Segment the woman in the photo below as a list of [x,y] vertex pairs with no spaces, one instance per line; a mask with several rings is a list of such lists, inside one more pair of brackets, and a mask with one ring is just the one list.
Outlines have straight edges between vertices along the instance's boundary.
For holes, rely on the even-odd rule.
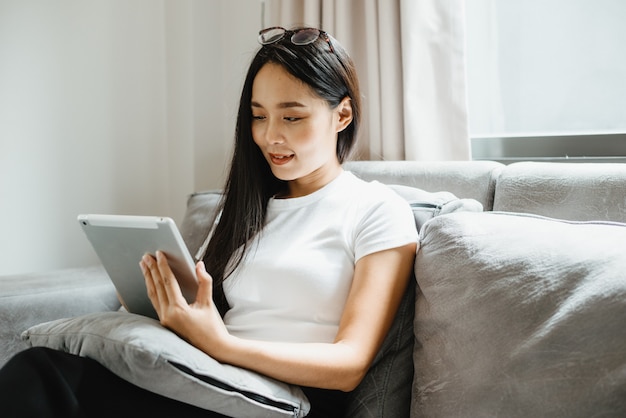
[[[303,388],[313,404],[310,416],[341,416],[345,395],[359,384],[372,362],[390,326],[409,279],[417,247],[417,235],[409,205],[383,185],[363,182],[340,166],[353,147],[360,116],[359,85],[352,61],[338,42],[319,29],[304,28],[291,31],[273,27],[260,32],[261,47],[251,63],[242,92],[237,123],[234,153],[218,222],[207,242],[204,261],[197,264],[199,287],[196,301],[189,306],[182,296],[164,255],[146,256],[140,262],[150,297],[162,324],[219,361],[252,370]],[[124,381],[125,402],[159,413],[183,413],[213,416],[129,386]],[[94,402],[97,380],[107,381],[110,389],[120,384],[107,370],[92,361],[73,391],[78,403]],[[60,357],[52,363],[89,361],[54,352],[45,356]]]

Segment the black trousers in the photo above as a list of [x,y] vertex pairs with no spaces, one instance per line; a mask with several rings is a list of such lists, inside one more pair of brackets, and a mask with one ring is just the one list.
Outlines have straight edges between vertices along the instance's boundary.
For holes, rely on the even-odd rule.
[[0,416],[5,418],[22,417],[53,417],[57,418],[92,417],[130,417],[145,416],[168,417],[223,417],[222,415],[211,412],[152,393],[136,386],[120,378],[94,360],[76,356],[62,352],[39,347],[26,350],[13,357],[0,371]]
[[[46,348],[35,347],[16,354],[0,371],[0,418],[30,418],[129,417],[145,416],[156,417],[196,417],[221,418],[223,415],[161,396],[138,387],[122,379],[94,360]],[[339,392],[307,388],[303,388],[314,407],[308,417],[341,417],[345,395]]]

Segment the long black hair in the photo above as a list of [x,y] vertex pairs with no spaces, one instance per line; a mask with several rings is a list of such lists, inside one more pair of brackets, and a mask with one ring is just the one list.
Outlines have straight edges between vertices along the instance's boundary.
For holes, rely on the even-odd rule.
[[214,300],[222,316],[229,308],[223,290],[223,282],[242,260],[251,240],[263,228],[269,199],[286,188],[286,182],[278,179],[272,173],[270,167],[252,137],[252,116],[251,103],[253,82],[260,69],[267,63],[279,64],[292,75],[306,84],[334,110],[346,96],[351,99],[353,119],[349,126],[338,133],[337,156],[341,164],[347,159],[352,150],[360,120],[361,103],[358,79],[353,62],[341,45],[330,36],[320,35],[316,41],[306,45],[293,45],[287,33],[280,41],[261,47],[252,60],[245,79],[241,95],[236,126],[234,151],[220,207],[221,216],[205,253],[204,260],[207,270],[213,276]]

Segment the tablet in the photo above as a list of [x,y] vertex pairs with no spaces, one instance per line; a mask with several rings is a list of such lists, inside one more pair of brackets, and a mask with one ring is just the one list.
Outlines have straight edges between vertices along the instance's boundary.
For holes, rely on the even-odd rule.
[[131,312],[157,318],[157,315],[148,297],[144,278],[139,264],[143,255],[147,253],[155,256],[158,249],[164,253],[173,272],[178,281],[184,297],[190,303],[195,301],[197,290],[197,282],[194,262],[173,220],[166,217],[87,214],[78,216],[78,221],[112,281],[124,306]]

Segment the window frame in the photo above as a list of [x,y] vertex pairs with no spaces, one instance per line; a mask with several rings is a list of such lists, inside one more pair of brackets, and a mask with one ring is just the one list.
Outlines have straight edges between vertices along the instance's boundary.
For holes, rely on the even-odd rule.
[[626,133],[586,133],[584,134],[555,134],[539,135],[541,134],[477,136],[471,138],[472,160],[489,160],[510,163],[520,161],[590,162],[611,162],[626,163]]

